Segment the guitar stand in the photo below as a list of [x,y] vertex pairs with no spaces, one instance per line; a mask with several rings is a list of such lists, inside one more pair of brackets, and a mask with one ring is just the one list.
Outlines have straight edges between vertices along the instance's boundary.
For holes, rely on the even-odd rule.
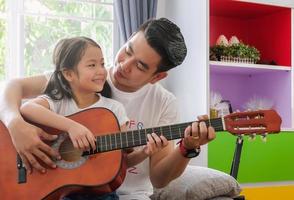
[[20,154],[17,154],[16,163],[17,161],[18,176],[18,182],[19,184],[26,183],[26,168],[25,168],[21,159],[19,155]]
[[[243,144],[243,138],[240,136],[238,136],[236,140],[236,144],[235,149],[234,156],[232,161],[230,175],[236,179],[237,181],[237,178],[239,167],[241,155]],[[245,200],[245,196],[241,195],[239,196],[234,198],[234,200]]]

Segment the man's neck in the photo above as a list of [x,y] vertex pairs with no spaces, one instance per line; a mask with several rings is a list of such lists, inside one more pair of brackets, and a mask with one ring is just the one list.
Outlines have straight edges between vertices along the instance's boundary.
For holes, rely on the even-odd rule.
[[128,87],[125,86],[118,83],[120,82],[116,81],[113,73],[113,68],[114,67],[110,68],[109,73],[110,78],[112,83],[115,88],[123,92],[131,93],[134,92],[138,91],[140,88],[139,89],[135,89]]

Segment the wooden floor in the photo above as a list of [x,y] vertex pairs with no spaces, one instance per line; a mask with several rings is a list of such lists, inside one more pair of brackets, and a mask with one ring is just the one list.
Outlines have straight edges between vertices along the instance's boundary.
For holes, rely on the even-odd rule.
[[241,194],[245,196],[245,200],[294,200],[294,185],[290,185],[292,186],[281,186],[265,187],[242,188],[242,192]]

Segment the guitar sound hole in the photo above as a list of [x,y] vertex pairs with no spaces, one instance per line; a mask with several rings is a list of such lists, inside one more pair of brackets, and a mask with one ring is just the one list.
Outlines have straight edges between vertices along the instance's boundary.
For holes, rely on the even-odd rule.
[[70,139],[65,139],[61,144],[59,148],[59,152],[61,156],[62,159],[69,162],[73,162],[77,161],[81,158],[83,151],[75,148],[74,147]]

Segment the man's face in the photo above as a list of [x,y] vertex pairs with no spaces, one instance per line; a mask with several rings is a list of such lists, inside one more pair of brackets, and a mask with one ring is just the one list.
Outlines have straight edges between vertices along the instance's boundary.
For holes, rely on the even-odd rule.
[[119,51],[115,59],[115,64],[114,68],[110,71],[110,75],[115,87],[123,91],[128,92],[132,92],[136,91],[146,84],[149,83],[154,83],[166,76],[166,72],[155,73],[159,64],[161,60],[160,56],[147,42],[143,33],[140,31],[133,36]]

